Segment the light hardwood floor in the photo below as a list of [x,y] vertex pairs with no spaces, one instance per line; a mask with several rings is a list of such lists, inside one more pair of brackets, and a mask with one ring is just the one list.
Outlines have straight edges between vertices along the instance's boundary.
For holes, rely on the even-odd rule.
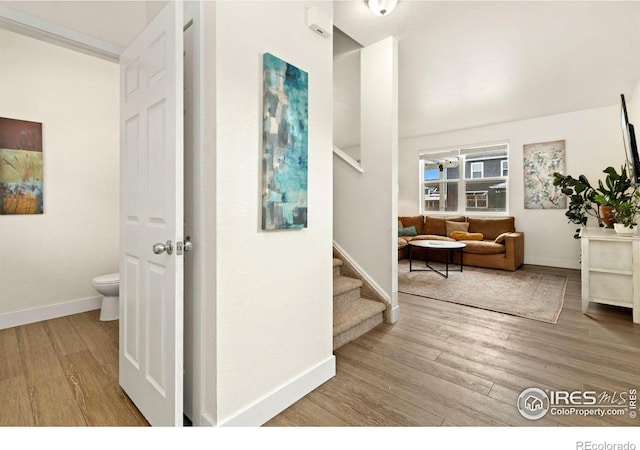
[[581,311],[579,271],[525,265],[521,270],[567,275],[569,279],[563,309],[557,324],[549,324],[435,300],[400,294],[400,321],[394,325],[384,324],[336,351],[338,375],[265,424],[272,426],[632,426],[640,426],[640,418],[612,417],[545,416],[542,420],[530,421],[521,417],[515,406],[517,397],[527,387],[560,390],[626,391],[634,387],[640,390],[640,325],[633,325],[630,310],[592,304],[586,316]]
[[[547,416],[539,421],[526,421],[515,409],[516,397],[527,387],[574,390],[581,389],[620,391],[640,386],[640,325],[633,325],[629,310],[591,304],[588,316],[580,312],[580,271],[524,266],[526,270],[568,275],[569,279],[563,311],[557,325],[549,324],[409,295],[400,295],[401,320],[395,325],[383,325],[337,350],[337,376],[326,383],[268,422],[268,426],[554,426],[595,426],[640,425],[640,419],[609,417]],[[118,322],[99,322],[98,311],[85,313],[0,331],[0,426],[51,425],[84,426],[144,426],[148,424],[118,385]]]
[[0,426],[148,426],[147,422],[119,386],[118,381],[118,321],[99,322],[99,310],[7,329],[0,330]]

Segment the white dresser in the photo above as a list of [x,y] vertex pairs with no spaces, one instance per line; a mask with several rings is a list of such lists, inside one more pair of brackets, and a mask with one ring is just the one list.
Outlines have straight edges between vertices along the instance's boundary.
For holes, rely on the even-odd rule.
[[586,313],[590,302],[633,308],[633,323],[640,323],[640,236],[628,237],[619,237],[613,229],[593,227],[585,227],[581,233],[582,267],[581,271],[582,285],[582,312]]

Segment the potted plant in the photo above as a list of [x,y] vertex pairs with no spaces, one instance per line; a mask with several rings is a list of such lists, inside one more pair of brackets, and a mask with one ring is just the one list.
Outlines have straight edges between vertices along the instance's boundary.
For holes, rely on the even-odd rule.
[[[554,186],[560,187],[562,193],[569,197],[569,207],[565,214],[570,223],[586,226],[589,215],[597,219],[598,225],[612,227],[613,221],[609,216],[610,211],[620,203],[630,200],[633,193],[632,184],[623,165],[620,174],[611,166],[602,171],[607,174],[605,181],[599,180],[595,188],[583,174],[576,178],[569,175],[554,173]],[[580,229],[577,229],[574,238],[578,239],[580,235]]]
[[614,224],[614,229],[619,236],[634,236],[637,232],[637,218],[640,213],[640,191],[636,191],[631,199],[619,202],[612,211],[612,215],[616,222]]
[[602,179],[598,181],[598,192],[593,198],[600,206],[601,219],[607,227],[611,228],[615,220],[611,212],[620,205],[631,200],[634,193],[631,183],[624,166],[623,166],[619,175],[613,167],[609,167],[603,171],[608,174],[603,185]]

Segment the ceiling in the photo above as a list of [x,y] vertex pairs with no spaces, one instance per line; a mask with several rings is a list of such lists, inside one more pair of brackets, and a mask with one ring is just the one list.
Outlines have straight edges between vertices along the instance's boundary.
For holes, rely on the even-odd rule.
[[164,5],[168,0],[147,1],[129,0],[92,0],[80,1],[76,0],[66,1],[26,1],[0,1],[0,5],[42,20],[88,35],[119,47],[125,47],[129,44]]
[[[640,2],[578,1],[563,2],[547,1],[534,2],[512,1],[485,2],[481,1],[460,2],[400,0],[396,9],[387,17],[374,16],[362,1],[334,1],[334,25],[365,46],[392,35],[399,40],[399,137],[403,138],[618,104],[620,92],[629,96],[640,79]],[[358,122],[352,122],[353,113],[341,117],[335,113],[337,145],[344,148],[359,144]],[[358,105],[339,105],[347,99],[335,98],[337,111],[354,110]],[[349,86],[336,86],[336,92],[352,92]],[[355,83],[354,79],[335,82],[339,83]]]
[[[620,92],[630,95],[640,78],[640,1],[563,1],[496,1],[421,1],[401,0],[393,13],[386,17],[373,16],[363,0],[334,1],[334,25],[360,44],[367,46],[393,34],[399,41],[399,137],[403,138],[617,104]],[[155,1],[0,1],[1,5],[92,36],[124,48],[167,1]],[[353,63],[342,62],[345,77],[335,75],[336,143],[343,148],[359,144],[359,127],[357,71]],[[346,39],[346,48],[351,51],[358,45]]]

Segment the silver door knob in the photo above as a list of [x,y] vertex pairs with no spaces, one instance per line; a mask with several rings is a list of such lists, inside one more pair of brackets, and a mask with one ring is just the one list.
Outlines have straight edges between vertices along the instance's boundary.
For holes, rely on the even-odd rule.
[[156,254],[161,254],[165,252],[169,255],[171,255],[173,250],[172,240],[168,240],[165,244],[159,243],[154,244],[153,247],[153,252]]
[[192,250],[193,248],[193,243],[190,236],[188,236],[185,238],[184,245],[184,251],[187,252]]

